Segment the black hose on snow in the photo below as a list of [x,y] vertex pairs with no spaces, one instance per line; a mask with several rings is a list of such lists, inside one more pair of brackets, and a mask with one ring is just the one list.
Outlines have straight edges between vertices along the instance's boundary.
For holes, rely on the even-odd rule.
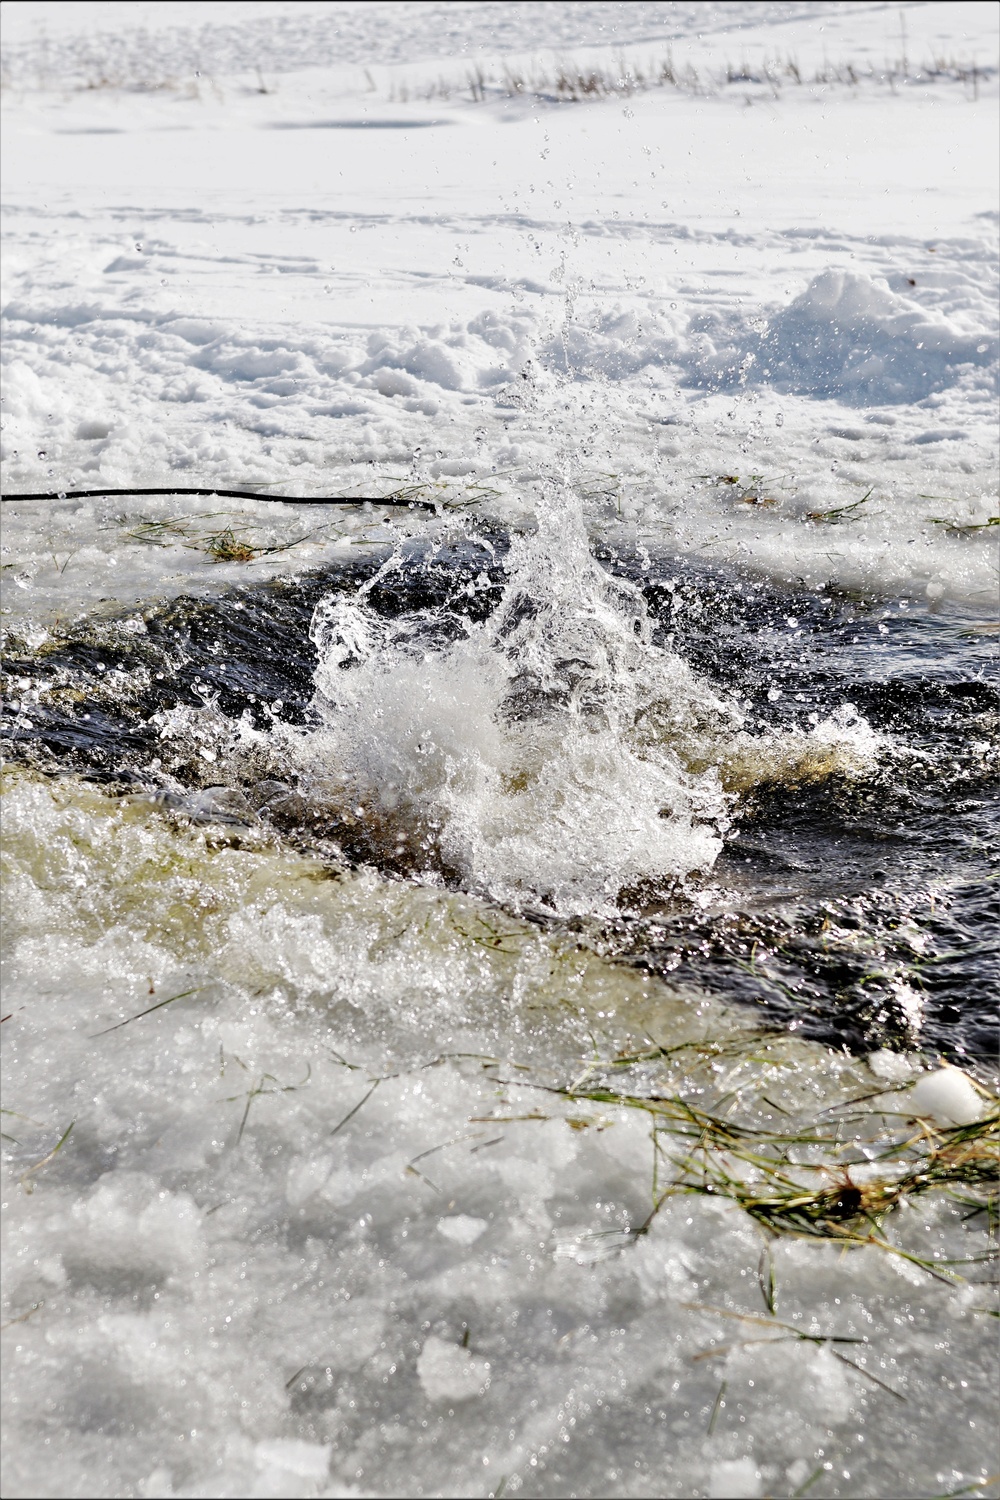
[[400,508],[418,507],[436,509],[439,502],[426,499],[330,496],[326,497],[313,497],[261,494],[257,492],[214,488],[190,488],[171,486],[153,488],[97,489],[9,494],[0,495],[0,502],[66,500],[116,496],[185,495],[207,497],[248,499],[293,505],[362,505],[367,504]]

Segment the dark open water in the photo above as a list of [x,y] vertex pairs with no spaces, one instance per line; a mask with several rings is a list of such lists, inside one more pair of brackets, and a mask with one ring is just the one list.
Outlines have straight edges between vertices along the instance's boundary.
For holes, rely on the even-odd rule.
[[[602,565],[639,583],[654,623],[654,642],[668,642],[714,686],[747,702],[757,731],[786,729],[849,702],[889,744],[870,774],[805,783],[765,783],[744,794],[710,883],[720,890],[702,910],[683,893],[626,899],[617,922],[576,922],[582,939],[660,974],[694,980],[718,994],[759,1008],[774,1024],[855,1051],[918,1046],[966,1062],[997,1052],[999,790],[996,751],[1000,721],[995,634],[960,612],[786,589],[691,563],[604,550]],[[273,767],[164,752],[157,715],[185,704],[266,728],[309,722],[316,659],[308,628],[317,601],[336,590],[350,595],[376,572],[386,553],[373,553],[291,581],[243,585],[211,599],[181,598],[138,614],[78,621],[40,655],[9,643],[3,730],[6,754],[56,773],[76,772],[127,793],[148,789],[178,808],[234,820],[261,804],[284,837],[348,864],[370,863],[401,878],[416,873],[412,857],[359,823],[307,816],[292,784],[274,796]],[[371,590],[366,603],[382,617],[425,611],[437,643],[460,634],[463,618],[486,618],[502,597],[505,538],[483,531],[441,548],[410,544],[398,569]],[[242,799],[191,800],[197,790],[220,785],[241,789]]]

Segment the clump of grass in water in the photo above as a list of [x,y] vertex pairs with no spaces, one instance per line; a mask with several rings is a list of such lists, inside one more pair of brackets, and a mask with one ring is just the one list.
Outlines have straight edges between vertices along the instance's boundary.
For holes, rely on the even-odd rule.
[[[665,1192],[662,1201],[676,1191],[726,1195],[772,1232],[880,1243],[879,1234],[884,1216],[906,1199],[936,1188],[988,1189],[982,1201],[971,1200],[973,1208],[986,1212],[995,1207],[997,1174],[1000,1163],[1000,1113],[987,1120],[946,1132],[923,1130],[902,1145],[893,1143],[878,1160],[893,1156],[903,1169],[855,1183],[848,1168],[824,1164],[803,1166],[791,1163],[785,1148],[800,1142],[817,1145],[819,1138],[810,1135],[785,1137],[745,1132],[733,1143],[715,1120],[700,1125],[697,1146],[683,1166],[683,1176]],[[818,1178],[812,1187],[797,1179],[793,1172]],[[751,1168],[752,1175],[740,1175],[737,1163]]]
[[811,511],[807,513],[807,519],[816,522],[824,522],[828,524],[841,524],[845,518],[852,515],[868,502],[874,492],[874,486],[861,498],[851,503],[824,511]]
[[[199,530],[197,522],[223,515],[227,512],[215,512],[205,516],[143,521],[123,532],[129,540],[154,546],[165,547],[178,543],[192,550],[203,551],[213,563],[249,563],[259,557],[280,553],[296,547],[318,535],[315,531],[282,543],[267,545],[253,542],[247,534],[237,534],[231,523],[218,530],[205,533]],[[325,527],[324,534],[342,535],[340,531],[333,527]]]
[[228,527],[207,539],[205,550],[214,562],[250,562],[264,550],[256,548],[245,539],[237,537],[231,528]]
[[[848,1139],[817,1127],[775,1131],[739,1123],[691,1103],[677,1095],[628,1093],[606,1085],[558,1085],[509,1080],[512,1085],[542,1090],[577,1105],[583,1102],[642,1110],[651,1116],[654,1168],[651,1212],[644,1221],[617,1237],[616,1249],[646,1233],[663,1204],[680,1193],[728,1198],[770,1233],[877,1245],[916,1263],[940,1278],[944,1262],[932,1262],[888,1242],[881,1234],[884,1217],[909,1199],[933,1190],[943,1190],[968,1210],[967,1218],[985,1214],[991,1238],[995,1238],[999,1218],[997,1185],[1000,1168],[1000,1110],[968,1125],[943,1130],[921,1120],[900,1139],[898,1130],[886,1132],[884,1123],[894,1117],[883,1107],[857,1118],[877,1127],[872,1139],[863,1141],[856,1134]],[[856,1153],[861,1146],[867,1147],[863,1161],[843,1165],[835,1158],[846,1149]],[[657,1054],[644,1052],[615,1062],[648,1062]],[[664,1186],[659,1179],[663,1169],[676,1173]],[[863,1168],[855,1177],[851,1176],[851,1165]],[[814,1158],[796,1161],[795,1152]]]

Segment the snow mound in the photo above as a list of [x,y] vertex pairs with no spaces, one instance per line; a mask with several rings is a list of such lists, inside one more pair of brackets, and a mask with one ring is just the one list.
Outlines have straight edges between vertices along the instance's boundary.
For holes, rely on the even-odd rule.
[[884,279],[839,269],[823,270],[759,335],[742,326],[733,328],[728,340],[708,319],[692,322],[691,329],[704,339],[695,364],[704,383],[725,386],[766,384],[786,393],[838,400],[856,406],[918,401],[967,375],[996,365],[998,351],[996,331],[964,331],[955,321],[925,309],[907,297],[893,292]]
[[429,1400],[434,1401],[460,1402],[484,1394],[490,1383],[490,1366],[488,1361],[475,1356],[466,1348],[449,1343],[432,1335],[426,1342],[417,1363],[417,1372],[422,1386]]

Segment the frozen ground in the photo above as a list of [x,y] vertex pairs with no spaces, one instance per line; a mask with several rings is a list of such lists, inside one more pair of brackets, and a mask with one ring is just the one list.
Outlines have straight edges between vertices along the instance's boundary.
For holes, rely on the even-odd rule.
[[[861,782],[879,755],[911,753],[834,697],[804,722],[751,738],[749,710],[651,639],[636,595],[595,582],[582,538],[659,565],[672,556],[808,597],[877,600],[884,626],[978,641],[996,604],[997,10],[990,4],[241,4],[4,4],[3,492],[64,491],[65,501],[3,505],[3,624],[22,660],[78,631],[91,674],[59,683],[67,703],[152,628],[156,602],[343,564],[405,534],[445,545],[472,525],[516,533],[505,618],[445,650],[416,614],[389,628],[360,599],[316,613],[318,737],[245,721],[238,754],[313,789],[392,844],[432,826],[451,879],[397,879],[305,851],[201,788],[225,776],[212,696],[156,720],[179,781],[174,808],[17,764],[5,771],[5,1493],[12,1495],[441,1495],[914,1496],[996,1492],[995,1353],[989,1335],[983,1219],[943,1194],[915,1198],[886,1222],[892,1249],[772,1237],[726,1196],[672,1196],[641,1229],[687,1150],[641,1108],[544,1091],[571,1083],[667,1094],[762,1130],[798,1132],[844,1117],[833,1159],[862,1181],[874,1140],[902,1139],[919,1052],[856,1058],[794,1035],[766,1035],[718,992],[615,964],[584,927],[646,878],[704,876],[728,837],[735,791],[814,760]],[[175,484],[438,500],[438,513],[171,498],[74,500],[71,490]],[[519,684],[551,685],[567,659],[585,666],[542,726],[510,709]],[[108,675],[105,703],[150,690],[153,666]],[[32,673],[11,680],[17,724],[30,724],[41,694]],[[983,714],[953,763],[986,755],[997,724]],[[808,645],[792,610],[782,618],[790,658]],[[898,1002],[912,1008],[918,1049],[920,997],[893,976]],[[856,918],[829,940],[863,948]],[[951,900],[944,870],[927,900]]]

